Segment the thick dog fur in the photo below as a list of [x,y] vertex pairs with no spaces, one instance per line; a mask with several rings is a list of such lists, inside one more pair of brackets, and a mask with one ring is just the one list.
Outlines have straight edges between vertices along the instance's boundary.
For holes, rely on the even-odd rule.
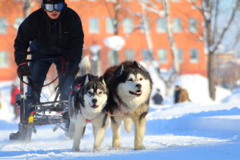
[[111,67],[107,69],[103,76],[108,87],[110,91],[108,103],[107,105],[111,114],[115,116],[111,116],[112,140],[112,148],[120,148],[120,136],[121,122],[124,121],[125,130],[130,133],[131,128],[132,120],[134,124],[134,150],[141,150],[145,148],[142,143],[145,132],[146,126],[146,119],[145,117],[148,112],[149,108],[149,98],[151,93],[152,87],[152,82],[151,78],[149,74],[138,62],[134,61],[125,61],[119,65]]
[[80,141],[84,132],[85,126],[86,128],[87,123],[91,122],[93,127],[94,141],[93,151],[97,151],[100,150],[100,146],[105,134],[105,130],[108,125],[108,119],[107,115],[104,111],[108,97],[108,90],[105,82],[103,77],[99,77],[89,74],[91,71],[90,63],[88,57],[84,57],[80,64],[80,72],[81,76],[76,78],[73,83],[71,87],[72,88],[72,92],[69,97],[69,115],[70,119],[69,136],[70,138],[74,138],[72,150],[76,151],[80,151]]

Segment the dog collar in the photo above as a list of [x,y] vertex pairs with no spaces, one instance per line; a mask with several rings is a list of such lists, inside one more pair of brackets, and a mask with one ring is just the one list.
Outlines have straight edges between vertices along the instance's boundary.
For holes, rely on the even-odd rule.
[[86,119],[87,122],[91,122],[93,119]]
[[[122,104],[120,99],[117,95],[116,97],[118,101],[118,106],[120,112],[121,110],[121,104]],[[129,112],[123,112],[125,116],[126,114],[126,116],[129,115]]]
[[[116,115],[120,114],[121,110],[121,103],[120,99],[116,96],[116,97],[118,101],[118,108],[119,110],[117,114],[113,115],[108,111],[105,110],[105,112],[107,115],[114,116],[118,116]],[[129,112],[124,112],[124,115],[129,115]]]

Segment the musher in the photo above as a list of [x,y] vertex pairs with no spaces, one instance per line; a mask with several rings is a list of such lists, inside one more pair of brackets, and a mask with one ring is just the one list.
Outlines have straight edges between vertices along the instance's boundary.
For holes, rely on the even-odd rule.
[[[25,102],[26,118],[23,123],[19,123],[19,131],[10,135],[10,140],[22,140],[22,134],[24,134],[24,127],[27,123],[27,118],[32,108],[28,106],[40,101],[41,87],[38,86],[43,86],[47,73],[52,63],[54,63],[59,75],[59,86],[60,96],[60,100],[67,100],[70,92],[70,86],[78,71],[78,66],[81,59],[84,40],[84,35],[81,20],[78,14],[73,10],[68,7],[64,0],[43,0],[42,3],[41,8],[30,14],[22,23],[19,27],[14,45],[15,51],[14,53],[15,57],[15,61],[18,66],[17,71],[18,76],[22,79],[22,76],[26,76],[31,77],[32,85],[28,85]],[[56,47],[68,52],[60,52],[60,58],[52,59],[57,56],[48,50],[52,47]],[[26,63],[27,51],[30,46],[30,51],[43,51],[40,53],[33,54],[29,66],[27,62]],[[63,60],[66,64],[63,72],[62,66]],[[43,61],[40,59],[46,59]]]

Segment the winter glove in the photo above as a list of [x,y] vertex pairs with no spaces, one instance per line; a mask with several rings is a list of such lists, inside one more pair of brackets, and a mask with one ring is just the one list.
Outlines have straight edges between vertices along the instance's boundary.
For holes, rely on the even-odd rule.
[[25,63],[21,63],[19,66],[18,64],[17,73],[19,77],[23,76],[27,76],[31,75],[31,70],[27,63],[28,62],[23,62]]
[[78,63],[74,62],[71,62],[71,61],[67,63],[66,66],[64,74],[67,76],[75,76],[78,72],[79,68]]

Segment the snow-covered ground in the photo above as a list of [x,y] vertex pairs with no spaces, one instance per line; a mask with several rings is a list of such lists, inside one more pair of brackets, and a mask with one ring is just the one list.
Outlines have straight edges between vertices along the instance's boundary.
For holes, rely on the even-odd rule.
[[[147,116],[147,127],[144,139],[145,150],[135,151],[133,148],[134,135],[133,130],[128,134],[122,129],[121,143],[122,149],[111,149],[111,129],[108,127],[101,151],[92,153],[93,143],[93,137],[90,123],[87,127],[86,133],[80,145],[81,152],[73,152],[71,149],[73,141],[63,135],[65,134],[60,129],[55,132],[52,131],[53,126],[42,126],[37,128],[37,133],[33,135],[31,142],[27,143],[13,142],[8,140],[10,132],[16,132],[18,121],[13,121],[12,108],[9,106],[10,82],[0,82],[2,108],[0,111],[0,159],[82,159],[91,159],[104,160],[109,159],[120,160],[124,159],[135,160],[143,159],[160,160],[158,159],[167,160],[239,160],[240,158],[240,101],[240,90],[236,90],[232,93],[219,87],[216,87],[217,97],[217,101],[214,102],[210,100],[207,90],[207,79],[198,75],[183,75],[177,79],[175,83],[184,87],[189,91],[191,102],[186,102],[178,104],[172,104],[172,97],[164,97],[164,104],[160,106],[154,105],[150,100],[150,110]],[[154,86],[153,93],[158,86],[165,93],[162,83],[153,75]]]

